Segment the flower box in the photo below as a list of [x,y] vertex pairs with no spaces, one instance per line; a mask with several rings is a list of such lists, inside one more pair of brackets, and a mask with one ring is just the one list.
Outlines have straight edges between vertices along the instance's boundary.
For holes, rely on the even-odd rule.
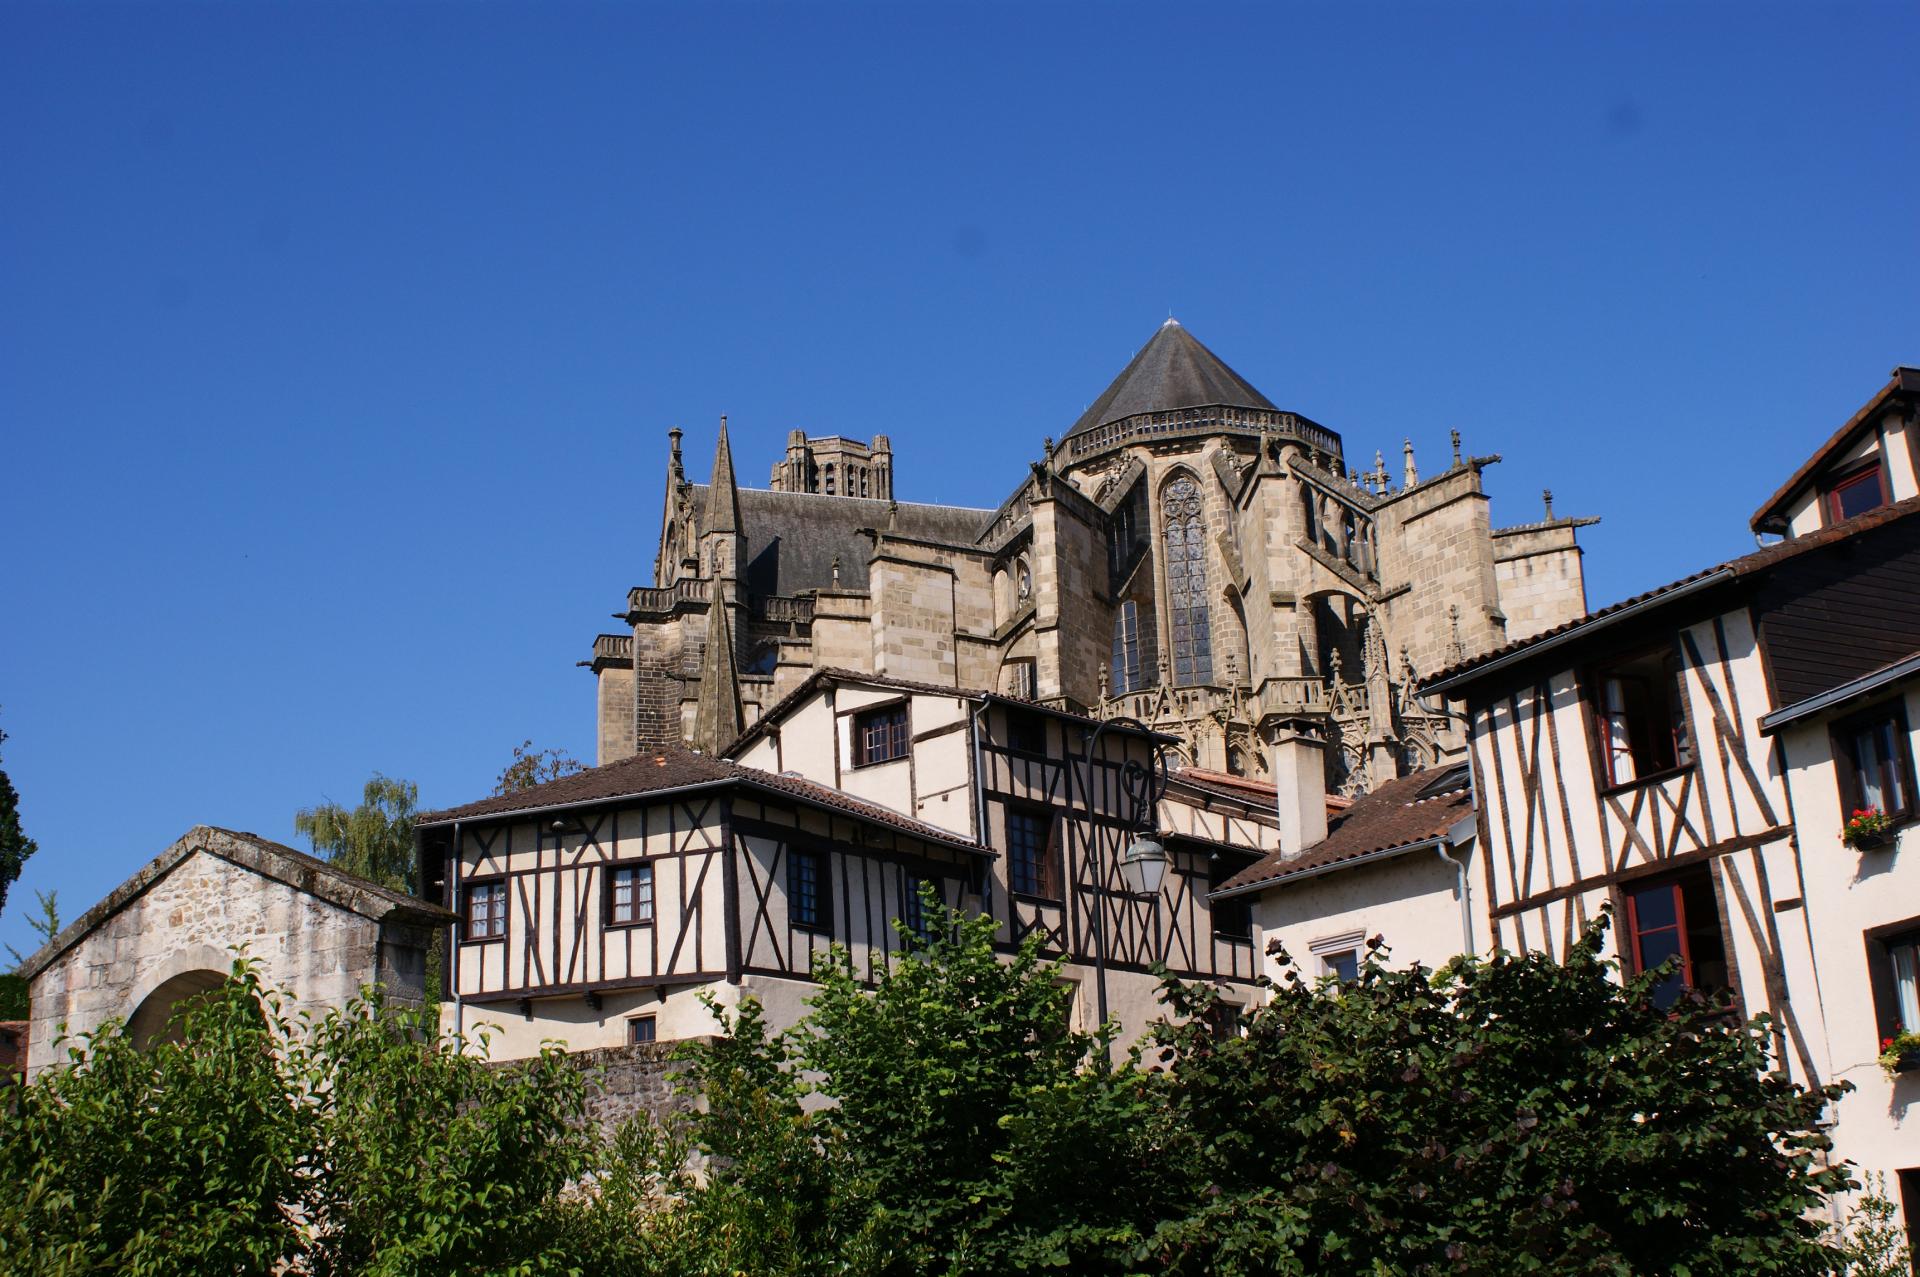
[[1879,848],[1889,840],[1893,822],[1887,814],[1877,808],[1856,809],[1842,827],[1841,839],[1844,844],[1858,850],[1869,850]]

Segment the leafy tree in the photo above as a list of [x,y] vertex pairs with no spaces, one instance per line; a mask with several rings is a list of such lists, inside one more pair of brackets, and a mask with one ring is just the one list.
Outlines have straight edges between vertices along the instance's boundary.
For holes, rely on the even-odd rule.
[[583,770],[585,765],[559,749],[533,751],[533,742],[529,739],[514,747],[512,760],[498,777],[493,794],[503,795],[527,789]]
[[413,832],[418,796],[417,784],[376,774],[365,783],[362,802],[350,810],[330,801],[295,814],[295,830],[309,837],[315,852],[341,868],[396,891],[417,895]]
[[1310,985],[1281,951],[1285,974],[1239,1036],[1216,1040],[1200,1021],[1214,1000],[1210,990],[1169,984],[1170,1003],[1186,1022],[1158,1031],[1168,1053],[1169,1099],[1198,1142],[1188,1212],[1160,1223],[1142,1258],[1164,1273],[1683,1274],[1827,1273],[1836,1259],[1808,1215],[1849,1181],[1843,1168],[1817,1169],[1815,1155],[1829,1144],[1814,1124],[1843,1086],[1810,1092],[1769,1071],[1766,1018],[1741,1023],[1724,999],[1692,995],[1663,1011],[1650,998],[1663,970],[1618,982],[1616,965],[1601,958],[1605,918],[1586,931],[1562,965],[1540,955],[1457,960],[1441,970],[1389,970],[1372,951],[1356,982],[1340,988]]
[[[40,937],[41,945],[50,942],[57,936],[63,925],[57,906],[57,892],[35,892],[40,910],[39,915],[28,918],[28,924]],[[27,956],[9,944],[6,948],[17,966],[23,964]],[[35,951],[41,946],[36,944]]]
[[1899,1221],[1899,1206],[1886,1196],[1885,1174],[1874,1172],[1865,1177],[1865,1190],[1851,1207],[1844,1225],[1837,1229],[1834,1241],[1842,1257],[1844,1277],[1912,1277],[1916,1257],[1905,1230]]
[[489,1067],[466,1041],[437,1038],[421,1013],[393,1011],[373,994],[317,1022],[287,1014],[282,996],[262,987],[252,966],[240,961],[223,987],[188,1002],[176,1018],[179,1040],[138,1051],[118,1021],[70,1045],[70,1062],[16,1092],[0,1133],[0,1271],[36,1277],[101,1272],[164,1274],[295,1272],[382,1277],[569,1272],[562,1189],[591,1166],[592,1138],[580,1125],[585,1083],[555,1048],[514,1068]]
[[[37,850],[37,843],[25,834],[19,815],[19,795],[4,770],[0,770],[0,911],[4,911],[9,889],[19,879],[25,863]],[[0,744],[7,739],[6,733],[0,730]]]

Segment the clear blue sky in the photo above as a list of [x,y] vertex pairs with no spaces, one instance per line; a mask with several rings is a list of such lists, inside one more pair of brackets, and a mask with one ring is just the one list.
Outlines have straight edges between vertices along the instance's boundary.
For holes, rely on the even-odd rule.
[[417,779],[428,806],[479,797],[521,739],[593,755],[592,679],[574,667],[653,556],[668,425],[685,427],[693,468],[704,476],[718,414],[730,413],[742,475],[762,484],[788,430],[893,436],[902,498],[994,505],[1171,311],[1274,400],[1342,432],[1355,461],[1411,436],[1429,466],[1444,458],[1448,428],[1507,460],[1489,473],[1496,522],[1526,521],[1549,485],[1561,511],[1605,516],[1585,538],[1595,606],[1744,550],[1751,508],[1902,361],[1918,361],[1915,6],[1790,8],[1714,4],[1208,8],[1184,5],[33,5],[0,6],[0,728],[38,854],[0,920],[0,940],[26,949],[33,890],[55,888],[71,918],[197,821],[290,838],[293,811],[326,796],[350,802],[371,770]]

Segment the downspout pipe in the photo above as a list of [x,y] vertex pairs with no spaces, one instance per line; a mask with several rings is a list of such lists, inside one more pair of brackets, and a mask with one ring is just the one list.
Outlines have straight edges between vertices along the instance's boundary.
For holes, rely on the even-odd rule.
[[454,1027],[456,1038],[464,1035],[464,1006],[461,1000],[458,968],[460,916],[460,874],[463,866],[461,822],[457,819],[453,824],[451,853],[448,874],[449,910],[456,918],[448,927],[447,951],[444,966],[454,1006]]
[[1434,849],[1439,858],[1453,869],[1456,880],[1456,895],[1459,901],[1464,956],[1474,957],[1467,871],[1464,861],[1454,859],[1449,853],[1449,844],[1444,841],[1434,843]]
[[[1456,894],[1459,901],[1463,943],[1462,956],[1475,957],[1470,906],[1470,889],[1465,862],[1449,854],[1450,842],[1443,840],[1435,844],[1436,854],[1453,868],[1456,880]],[[1422,710],[1430,714],[1437,714],[1462,723],[1468,759],[1469,803],[1478,830],[1482,814],[1477,783],[1477,768],[1473,764],[1473,745],[1471,725],[1466,716],[1447,707],[1431,705],[1428,700],[1432,693],[1422,694],[1415,692],[1413,699]]]

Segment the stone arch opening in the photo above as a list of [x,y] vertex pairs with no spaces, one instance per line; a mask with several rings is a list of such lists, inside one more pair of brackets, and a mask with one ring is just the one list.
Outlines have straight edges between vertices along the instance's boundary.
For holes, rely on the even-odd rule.
[[221,988],[228,982],[229,973],[210,969],[192,969],[173,976],[155,987],[139,1004],[128,1021],[128,1031],[136,1047],[143,1050],[165,1043],[181,1041],[175,1015],[193,1001]]

